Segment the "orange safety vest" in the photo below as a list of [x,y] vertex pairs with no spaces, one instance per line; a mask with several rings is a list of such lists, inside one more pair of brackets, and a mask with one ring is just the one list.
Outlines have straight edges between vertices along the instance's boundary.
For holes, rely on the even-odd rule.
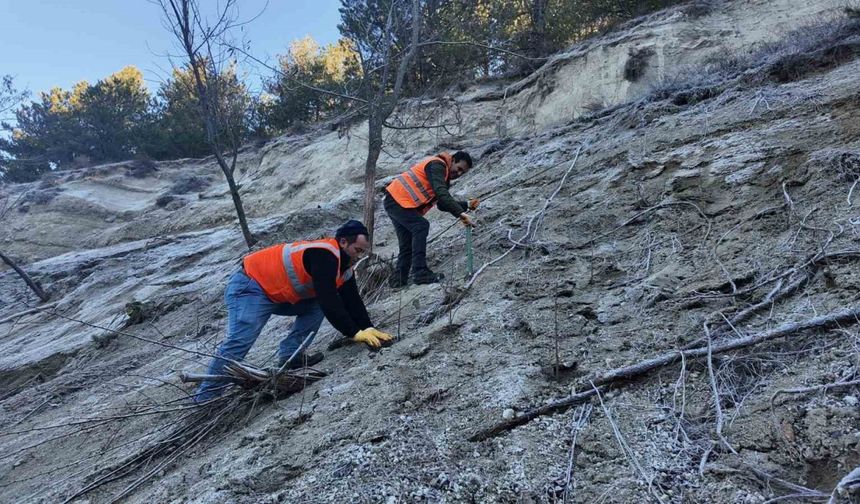
[[402,208],[421,208],[420,212],[424,214],[430,210],[435,202],[436,196],[433,190],[426,172],[426,166],[432,161],[442,161],[445,165],[445,182],[449,181],[451,165],[453,161],[450,153],[444,152],[437,155],[424,159],[396,177],[385,189]]
[[311,248],[325,249],[333,253],[339,259],[335,287],[340,288],[344,283],[353,277],[353,271],[351,267],[341,275],[341,263],[340,246],[335,238],[317,240],[296,242],[271,246],[250,254],[243,259],[244,272],[257,282],[270,300],[276,303],[289,303],[294,304],[300,301],[316,297],[311,276],[305,269],[303,262],[304,251]]

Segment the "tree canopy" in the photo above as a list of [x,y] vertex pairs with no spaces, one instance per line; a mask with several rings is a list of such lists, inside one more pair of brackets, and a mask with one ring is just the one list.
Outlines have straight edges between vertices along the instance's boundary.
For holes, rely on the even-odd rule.
[[[10,76],[3,77],[0,92],[0,181],[13,182],[35,180],[42,172],[145,156],[156,159],[207,156],[206,137],[190,68],[178,68],[151,94],[139,69],[129,66],[94,83],[80,82],[68,89],[56,88],[39,93],[36,99],[26,102],[26,93],[15,90]],[[340,41],[321,47],[311,36],[292,42],[277,58],[277,71],[263,81],[262,91],[254,97],[239,77],[235,62],[222,71],[213,85],[219,86],[218,116],[227,122],[219,131],[241,141],[253,136],[272,136],[298,125],[328,119],[357,108],[370,95],[378,97],[380,86],[390,91],[393,81],[376,82],[376,71],[387,57],[396,64],[410,43],[412,0],[341,0]],[[401,95],[419,94],[485,78],[518,75],[533,69],[548,55],[627,19],[679,2],[675,0],[421,0],[421,35],[416,55],[405,78]]]

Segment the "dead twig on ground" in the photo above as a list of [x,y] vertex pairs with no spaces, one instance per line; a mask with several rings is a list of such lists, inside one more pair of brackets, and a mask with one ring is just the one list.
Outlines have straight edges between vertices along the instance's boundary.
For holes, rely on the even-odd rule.
[[571,484],[576,457],[576,443],[579,431],[585,426],[590,416],[592,409],[591,404],[585,404],[580,409],[576,419],[572,424],[571,428],[572,432],[572,439],[568,457],[568,462],[564,487],[563,492],[563,504],[567,504],[570,498]]
[[848,193],[847,198],[847,204],[849,207],[853,205],[852,200],[852,195],[854,190],[860,181],[860,177],[858,177],[854,182],[851,187]]
[[[484,264],[474,273],[469,281],[466,285],[464,290],[468,291],[475,282],[480,274],[487,268],[498,262],[504,258],[525,240],[532,240],[536,234],[539,227],[542,222],[546,212],[554,199],[563,186],[567,178],[575,166],[583,149],[585,148],[588,143],[587,141],[579,146],[571,163],[555,190],[546,200],[542,208],[528,220],[525,233],[517,240],[511,240],[515,244],[505,252],[495,259]],[[534,230],[531,228],[534,224]]]
[[729,465],[719,464],[718,463],[708,464],[707,468],[712,472],[731,474],[747,477],[752,476],[772,491],[772,486],[779,486],[794,493],[776,497],[764,502],[771,503],[778,502],[790,499],[823,499],[828,497],[828,494],[797,484],[775,476],[752,465],[744,461],[737,455],[732,455],[733,458],[728,461]]
[[785,206],[789,209],[787,225],[790,225],[791,221],[791,217],[796,214],[796,211],[794,203],[789,194],[787,188],[787,181],[783,181],[782,186],[783,195],[785,202]]
[[715,429],[717,437],[725,448],[732,453],[738,453],[730,444],[723,434],[723,430],[724,418],[720,401],[720,395],[716,377],[714,372],[713,359],[713,348],[711,335],[706,321],[703,325],[707,340],[707,364],[710,383],[714,400],[715,418]]
[[738,290],[733,278],[724,264],[719,257],[718,250],[719,246],[725,238],[727,236],[742,225],[742,221],[721,236],[718,240],[713,249],[713,256],[715,261],[725,276],[732,288],[732,294],[736,294]]
[[115,502],[142,484],[153,476],[159,471],[205,438],[221,421],[227,414],[237,411],[242,398],[238,396],[234,396],[224,404],[219,403],[219,408],[212,407],[200,408],[199,413],[191,417],[190,421],[181,422],[164,437],[154,442],[146,448],[129,457],[124,461],[118,462],[109,472],[99,471],[100,476],[64,500],[62,504],[66,504],[96,489],[147,467],[151,461],[162,456],[167,455],[166,459],[114,496],[110,502]]
[[649,475],[638,461],[636,454],[626,441],[618,426],[604,402],[601,393],[593,383],[590,383],[597,397],[600,405],[612,429],[615,438],[628,461],[634,470],[647,486],[650,494],[654,497],[657,502],[662,503],[663,501],[662,497],[654,487],[654,480],[655,478],[653,474]]
[[780,395],[799,394],[803,394],[815,392],[825,392],[829,390],[836,390],[844,388],[848,388],[856,386],[860,386],[860,380],[850,380],[831,383],[815,386],[786,389],[777,390],[771,397],[770,401],[772,410],[776,399]]
[[815,269],[819,264],[832,260],[848,258],[856,258],[860,257],[860,250],[845,250],[826,253],[826,249],[829,245],[832,239],[831,238],[817,251],[802,262],[788,268],[778,275],[768,277],[751,286],[742,289],[735,293],[728,294],[722,293],[704,293],[693,296],[692,299],[714,299],[738,296],[749,294],[765,286],[801,272],[807,268],[812,267]]

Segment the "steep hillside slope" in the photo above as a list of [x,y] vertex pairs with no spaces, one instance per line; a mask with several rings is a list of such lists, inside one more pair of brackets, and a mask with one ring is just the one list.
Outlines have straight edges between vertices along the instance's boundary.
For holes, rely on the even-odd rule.
[[[439,148],[467,147],[480,161],[455,191],[486,196],[474,235],[476,265],[487,265],[468,287],[463,233],[434,211],[430,265],[450,279],[444,286],[369,289],[370,311],[378,326],[399,336],[396,344],[375,354],[353,345],[330,350],[320,368],[332,373],[300,394],[276,402],[222,403],[203,415],[188,405],[177,370],[199,371],[224,333],[223,287],[244,252],[222,184],[208,160],[161,163],[154,172],[124,164],[66,173],[48,182],[3,189],[17,205],[3,223],[4,242],[59,301],[50,311],[10,318],[35,302],[13,272],[0,273],[0,500],[55,503],[82,493],[79,502],[421,502],[563,502],[566,489],[571,502],[759,502],[785,495],[828,496],[839,480],[860,463],[857,388],[845,385],[858,379],[858,325],[850,320],[821,330],[794,331],[770,342],[701,359],[682,357],[678,349],[706,345],[704,323],[716,345],[860,306],[860,195],[855,183],[860,177],[860,32],[857,21],[840,18],[836,2],[731,2],[695,19],[678,9],[657,15],[563,55],[514,88],[513,97],[484,88],[441,103],[448,118],[463,118],[458,131],[392,131],[383,163],[384,176]],[[284,138],[242,153],[241,182],[253,229],[267,243],[319,235],[360,212],[362,125],[347,130]],[[585,63],[608,51],[628,55],[647,44],[667,48],[657,74],[815,20],[824,47],[792,42],[793,51],[771,49],[710,79],[680,79],[654,96],[624,83],[622,57],[604,59],[618,75],[594,87],[611,107],[582,117],[585,83],[565,89]],[[534,408],[589,390],[604,372],[666,353],[679,356],[670,365],[602,390],[592,401],[530,419]],[[269,363],[290,321],[274,318],[247,359],[260,366]],[[379,259],[362,272],[381,276],[395,248],[393,230],[380,212]],[[670,44],[693,26],[711,34],[711,45]],[[405,105],[402,115],[420,117],[441,104]],[[179,435],[185,425],[206,426],[199,440]],[[316,345],[323,348],[338,337],[326,326]],[[778,392],[841,382],[830,391]],[[504,421],[522,425],[481,436]],[[729,37],[727,25],[750,39]]]

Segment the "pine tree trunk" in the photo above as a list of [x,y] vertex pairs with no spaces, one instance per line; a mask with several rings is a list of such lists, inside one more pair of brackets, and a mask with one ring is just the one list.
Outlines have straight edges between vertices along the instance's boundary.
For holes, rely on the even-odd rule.
[[531,40],[531,51],[533,56],[538,57],[542,57],[546,52],[546,27],[547,21],[546,16],[547,4],[547,0],[533,0],[531,12],[532,27]]

